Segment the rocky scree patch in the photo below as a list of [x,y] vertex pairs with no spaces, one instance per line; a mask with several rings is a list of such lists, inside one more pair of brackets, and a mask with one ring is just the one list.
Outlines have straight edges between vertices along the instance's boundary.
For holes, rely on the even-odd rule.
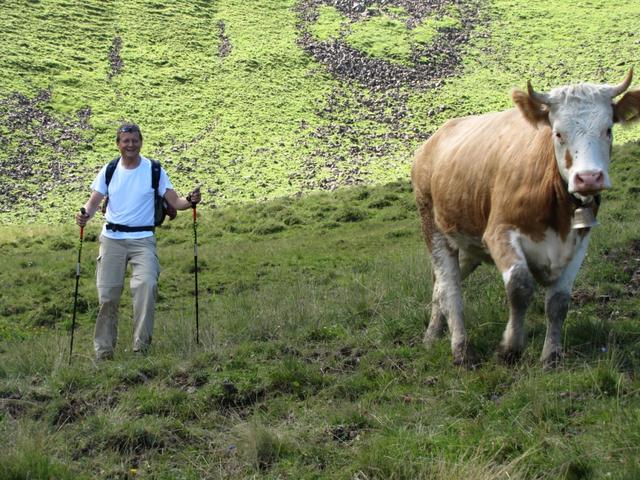
[[[336,81],[336,85],[323,104],[318,106],[316,114],[326,122],[318,128],[308,130],[307,125],[300,124],[300,131],[307,131],[308,143],[314,146],[311,156],[303,161],[299,169],[290,175],[289,181],[298,183],[302,190],[333,190],[341,186],[367,183],[367,169],[373,164],[378,164],[393,156],[399,145],[408,146],[424,141],[428,136],[411,125],[408,104],[410,93],[414,91],[441,87],[446,78],[455,74],[462,60],[462,49],[468,43],[481,19],[479,3],[454,0],[302,0],[297,4],[299,39],[299,45],[328,70]],[[311,31],[319,16],[319,9],[324,6],[332,6],[349,20],[351,24],[366,21],[376,15],[396,15],[399,10],[404,11],[403,20],[407,30],[414,29],[428,18],[442,16],[454,10],[459,18],[457,25],[440,29],[429,44],[417,44],[412,47],[410,62],[403,64],[372,56],[349,45],[348,39],[338,38],[323,40],[314,37]],[[440,111],[447,107],[441,106],[436,109]]]
[[75,118],[71,116],[57,117],[51,114],[46,106],[51,96],[51,90],[45,88],[31,98],[15,91],[4,98],[0,98],[0,212],[10,212],[18,202],[37,208],[46,207],[40,204],[50,191],[63,184],[75,187],[83,180],[77,164],[69,159],[79,158],[80,150],[91,148],[92,138],[88,134],[91,129],[89,122],[91,115],[91,109],[87,107],[76,112]]

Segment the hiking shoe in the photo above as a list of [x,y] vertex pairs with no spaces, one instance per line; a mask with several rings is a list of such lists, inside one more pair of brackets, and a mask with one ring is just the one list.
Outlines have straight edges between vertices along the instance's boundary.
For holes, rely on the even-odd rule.
[[147,347],[137,347],[133,349],[133,354],[136,356],[143,357],[148,355],[149,351],[149,346],[145,346]]
[[98,353],[97,351],[96,356],[96,361],[100,362],[103,361],[113,360],[114,356],[113,352],[102,352]]

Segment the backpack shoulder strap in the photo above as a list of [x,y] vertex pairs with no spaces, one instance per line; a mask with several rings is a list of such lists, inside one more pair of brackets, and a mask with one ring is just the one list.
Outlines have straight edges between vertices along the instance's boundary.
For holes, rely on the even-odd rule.
[[159,161],[151,159],[152,169],[151,167],[152,177],[152,187],[156,192],[157,195],[159,185],[159,181],[161,172],[161,166]]
[[107,188],[112,178],[114,172],[116,168],[120,157],[116,157],[107,164],[106,172],[105,173],[105,177]]

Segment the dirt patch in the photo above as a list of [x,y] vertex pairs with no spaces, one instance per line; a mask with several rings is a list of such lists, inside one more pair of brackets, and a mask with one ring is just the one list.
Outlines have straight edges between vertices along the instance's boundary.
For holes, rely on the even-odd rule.
[[628,257],[623,262],[623,271],[630,275],[630,280],[625,285],[625,289],[630,296],[637,296],[640,292],[640,240],[635,240],[630,243],[628,251]]
[[605,305],[613,299],[611,295],[607,294],[598,294],[595,288],[584,287],[573,291],[571,297],[571,303],[573,307],[580,307],[586,304],[594,303],[600,305]]
[[633,239],[627,246],[610,251],[605,254],[606,260],[619,265],[625,275],[628,279],[624,284],[624,292],[629,296],[637,296],[640,292],[640,239]]
[[108,79],[111,80],[115,76],[121,73],[124,67],[124,63],[121,56],[122,44],[122,38],[119,36],[115,36],[110,47],[108,57],[110,66],[110,70],[108,74]]
[[65,400],[58,406],[52,418],[52,426],[60,426],[74,422],[84,417],[94,410],[88,403],[83,400],[75,398],[70,398],[72,399]]
[[357,425],[336,425],[329,430],[330,438],[336,442],[349,444],[350,443],[357,439],[361,430],[361,427]]
[[172,376],[171,381],[173,385],[186,391],[190,393],[194,392],[197,389],[207,384],[208,378],[206,374],[199,372],[197,372],[193,375],[185,371],[180,372]]
[[640,239],[635,239],[629,242],[626,246],[604,251],[604,261],[615,265],[623,273],[623,279],[615,282],[620,286],[603,293],[598,293],[597,288],[586,286],[572,291],[572,307],[578,308],[588,304],[595,305],[597,314],[604,318],[608,317],[618,308],[616,303],[625,297],[634,297],[640,294]]
[[51,96],[51,90],[45,88],[31,98],[17,92],[0,99],[0,179],[0,212],[9,212],[18,201],[34,207],[43,207],[40,203],[54,188],[62,184],[79,186],[82,176],[79,172],[77,163],[68,159],[80,157],[79,151],[90,148],[92,141],[88,134],[91,129],[89,122],[92,110],[88,107],[77,111],[75,117],[57,117],[51,114],[47,106]]
[[252,407],[266,397],[266,389],[262,388],[251,389],[241,392],[234,383],[225,380],[221,385],[221,393],[215,396],[214,401],[224,414],[228,414],[233,413],[242,416],[247,415]]
[[13,393],[0,397],[0,419],[5,415],[15,419],[28,415],[33,408],[38,406],[36,403],[23,399],[19,393]]
[[220,58],[225,58],[230,54],[232,49],[232,45],[229,38],[225,32],[225,24],[223,21],[219,21],[217,25],[218,31],[219,44],[218,49],[218,53]]
[[320,369],[322,373],[331,374],[344,374],[353,372],[359,367],[361,360],[365,353],[361,350],[353,348],[349,346],[345,346],[333,355],[329,366]]

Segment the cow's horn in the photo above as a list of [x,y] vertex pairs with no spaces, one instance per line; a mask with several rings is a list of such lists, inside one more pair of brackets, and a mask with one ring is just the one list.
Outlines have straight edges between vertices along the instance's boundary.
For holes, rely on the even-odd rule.
[[619,84],[615,86],[611,87],[611,95],[613,99],[615,97],[627,90],[631,83],[633,76],[633,68],[630,68],[624,80]]
[[542,104],[549,104],[550,99],[548,95],[544,93],[540,93],[535,91],[532,86],[530,80],[527,83],[527,87],[529,96],[535,101]]

